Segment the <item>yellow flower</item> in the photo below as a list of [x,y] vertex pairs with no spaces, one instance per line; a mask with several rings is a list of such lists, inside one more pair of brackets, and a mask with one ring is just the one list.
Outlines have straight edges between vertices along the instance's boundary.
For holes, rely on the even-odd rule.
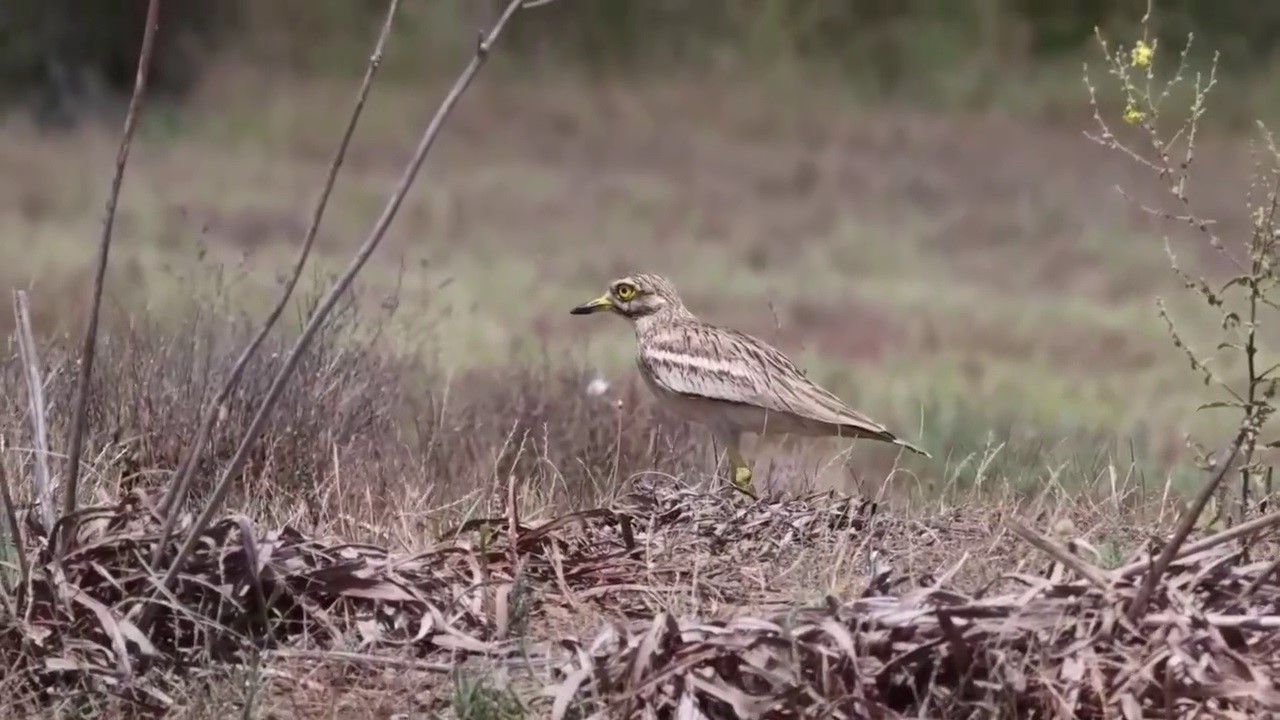
[[1133,103],[1129,103],[1126,107],[1123,116],[1124,121],[1129,124],[1133,125],[1143,120],[1145,116],[1143,112],[1138,109]]
[[1141,68],[1147,67],[1151,64],[1153,56],[1153,48],[1144,41],[1140,39],[1131,52],[1131,62],[1134,67]]

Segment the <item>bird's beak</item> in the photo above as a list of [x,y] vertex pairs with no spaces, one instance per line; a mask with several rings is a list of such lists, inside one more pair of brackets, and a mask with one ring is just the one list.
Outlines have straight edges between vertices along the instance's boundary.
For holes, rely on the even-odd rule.
[[571,314],[580,315],[590,314],[604,310],[614,310],[614,304],[607,293],[597,298],[581,304],[575,307],[571,310]]

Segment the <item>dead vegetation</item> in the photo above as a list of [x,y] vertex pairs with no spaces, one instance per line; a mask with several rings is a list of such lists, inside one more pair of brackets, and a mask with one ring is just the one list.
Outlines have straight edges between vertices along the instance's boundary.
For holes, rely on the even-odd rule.
[[1148,610],[1132,623],[1125,613],[1138,591],[1138,577],[1114,577],[1100,585],[1056,567],[1046,577],[1022,575],[1008,579],[1024,585],[1024,591],[968,596],[945,588],[945,580],[895,596],[870,591],[856,600],[829,599],[828,606],[785,610],[766,617],[742,616],[729,621],[681,620],[667,613],[603,630],[590,644],[570,643],[574,656],[556,693],[556,718],[577,700],[607,711],[605,717],[814,718],[1001,717],[1194,717],[1212,707],[1220,717],[1253,717],[1280,711],[1275,627],[1280,627],[1280,582],[1274,575],[1274,562],[1239,563],[1239,553],[1224,549],[1173,563]]
[[[814,539],[866,530],[871,507],[846,499],[820,507],[797,501],[761,502],[745,508],[733,498],[699,494],[668,479],[642,483],[616,507],[582,510],[528,526],[516,516],[473,519],[445,532],[441,542],[422,551],[397,555],[370,544],[314,539],[292,526],[264,531],[242,514],[225,517],[206,530],[172,590],[156,600],[148,597],[156,579],[145,567],[155,552],[163,520],[154,497],[137,491],[114,505],[84,508],[62,522],[71,541],[60,559],[53,554],[51,538],[29,523],[24,541],[37,550],[20,559],[20,579],[6,596],[10,606],[0,631],[0,654],[10,671],[11,698],[47,702],[73,691],[122,695],[141,709],[166,710],[173,704],[178,680],[193,668],[210,663],[244,662],[251,653],[274,650],[371,652],[392,649],[443,668],[476,655],[498,660],[521,649],[503,641],[522,634],[551,607],[579,613],[586,604],[634,618],[651,615],[672,592],[729,603],[760,602],[769,596],[764,588],[751,588],[737,571],[742,554],[772,561],[812,545]],[[192,514],[183,514],[160,557],[172,559],[192,527]],[[158,608],[148,633],[139,629],[140,610],[148,602]]]
[[[865,588],[853,598],[827,597],[825,605],[798,606],[772,583],[742,570],[784,566],[802,554],[846,548],[853,554],[963,535],[964,527],[898,521],[877,513],[873,504],[834,494],[750,502],[735,493],[691,489],[673,478],[650,475],[612,505],[527,522],[510,506],[502,517],[474,518],[445,531],[437,543],[414,553],[393,553],[371,544],[309,537],[294,526],[265,531],[247,516],[228,515],[205,531],[171,592],[152,600],[155,577],[146,570],[162,525],[155,498],[138,491],[114,505],[85,508],[63,521],[72,540],[60,559],[51,553],[51,537],[28,524],[19,580],[6,592],[7,611],[0,627],[0,657],[6,665],[10,707],[31,710],[77,695],[126,698],[134,712],[160,714],[184,707],[184,682],[201,668],[267,657],[374,665],[384,661],[441,676],[472,661],[539,667],[548,691],[529,708],[567,718],[603,711],[605,717],[1083,717],[1190,717],[1208,707],[1247,715],[1278,711],[1276,629],[1280,627],[1280,581],[1274,560],[1244,561],[1243,550],[1225,541],[1273,529],[1277,514],[1185,547],[1162,576],[1146,608],[1132,621],[1128,614],[1149,570],[1150,548],[1141,548],[1126,565],[1108,572],[1094,566],[1097,550],[1074,541],[1070,550],[1018,527],[1058,561],[1038,573],[1011,572],[967,595],[952,584],[965,559],[935,577],[909,576],[887,561],[867,571]],[[614,618],[594,638],[548,637],[544,629],[572,617]],[[186,513],[161,556],[170,559],[190,529],[192,516]],[[681,619],[673,610],[675,597],[696,603],[706,614]],[[145,602],[157,609],[146,633],[137,624]],[[1254,546],[1253,552],[1275,558],[1274,548]]]

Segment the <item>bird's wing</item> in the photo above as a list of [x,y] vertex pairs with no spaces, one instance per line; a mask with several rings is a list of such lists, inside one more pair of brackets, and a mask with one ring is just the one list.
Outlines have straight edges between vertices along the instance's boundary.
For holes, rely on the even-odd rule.
[[688,396],[757,406],[773,412],[786,412],[809,420],[841,426],[887,440],[896,439],[885,427],[849,407],[833,394],[809,380],[789,358],[775,348],[754,337],[734,330],[702,324],[684,323],[654,331],[642,341],[638,360],[655,383],[668,391]]

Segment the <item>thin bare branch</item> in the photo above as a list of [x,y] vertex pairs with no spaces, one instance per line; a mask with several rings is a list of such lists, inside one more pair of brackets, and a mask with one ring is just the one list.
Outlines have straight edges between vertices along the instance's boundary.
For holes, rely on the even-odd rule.
[[[220,508],[231,483],[238,477],[251,450],[288,381],[311,342],[333,309],[385,236],[428,153],[436,141],[445,122],[479,70],[487,60],[492,47],[506,25],[520,8],[523,0],[512,0],[486,36],[482,34],[470,62],[455,82],[426,128],[410,161],[378,220],[347,269],[330,290],[312,315],[279,372],[275,376],[267,394],[250,424],[234,456],[224,471],[200,515],[195,522],[161,582],[161,590],[170,589],[202,534]],[[138,625],[146,631],[153,605],[148,605]]]
[[[107,202],[101,237],[99,242],[90,312],[83,337],[78,377],[68,445],[67,466],[64,486],[63,515],[71,515],[76,509],[81,454],[87,425],[87,398],[95,354],[99,316],[115,216],[122,184],[140,109],[145,96],[159,22],[159,0],[149,0],[145,26],[132,95],[129,103],[116,162],[116,168]],[[67,539],[74,530],[73,523],[66,523],[64,533]]]
[[1148,572],[1135,598],[1128,611],[1128,616],[1131,621],[1136,621],[1144,611],[1160,579],[1178,553],[1179,549],[1195,526],[1195,522],[1222,481],[1245,440],[1245,432],[1239,432],[1225,460],[1183,514],[1172,537],[1164,546]]
[[[314,650],[283,648],[269,651],[268,656],[274,658],[349,665],[359,667],[381,667],[412,671],[420,671],[438,673],[453,673],[459,668],[457,662],[433,662],[393,655],[364,653],[336,650]],[[506,669],[523,669],[547,667],[561,661],[557,657],[511,657],[498,660],[487,659],[488,662]]]
[[[1274,512],[1228,529],[1193,543],[1184,545],[1173,554],[1171,562],[1187,556],[1202,552],[1243,537],[1249,536],[1280,525],[1280,512]],[[1141,561],[1120,567],[1112,572],[1117,578],[1128,578],[1137,576],[1153,566],[1150,561]]]
[[306,265],[338,174],[344,162],[346,153],[382,60],[400,0],[390,0],[385,19],[371,55],[349,119],[328,172],[292,272],[278,300],[257,334],[240,355],[220,390],[206,410],[195,438],[170,483],[160,510],[165,519],[150,566],[153,571],[158,569],[181,507],[189,492],[191,483],[213,428],[225,403],[237,387],[245,369],[286,308]]
[[1014,532],[1027,542],[1069,568],[1088,581],[1100,590],[1106,591],[1108,583],[1102,572],[1048,538],[1014,518],[1010,518],[1006,522]]

